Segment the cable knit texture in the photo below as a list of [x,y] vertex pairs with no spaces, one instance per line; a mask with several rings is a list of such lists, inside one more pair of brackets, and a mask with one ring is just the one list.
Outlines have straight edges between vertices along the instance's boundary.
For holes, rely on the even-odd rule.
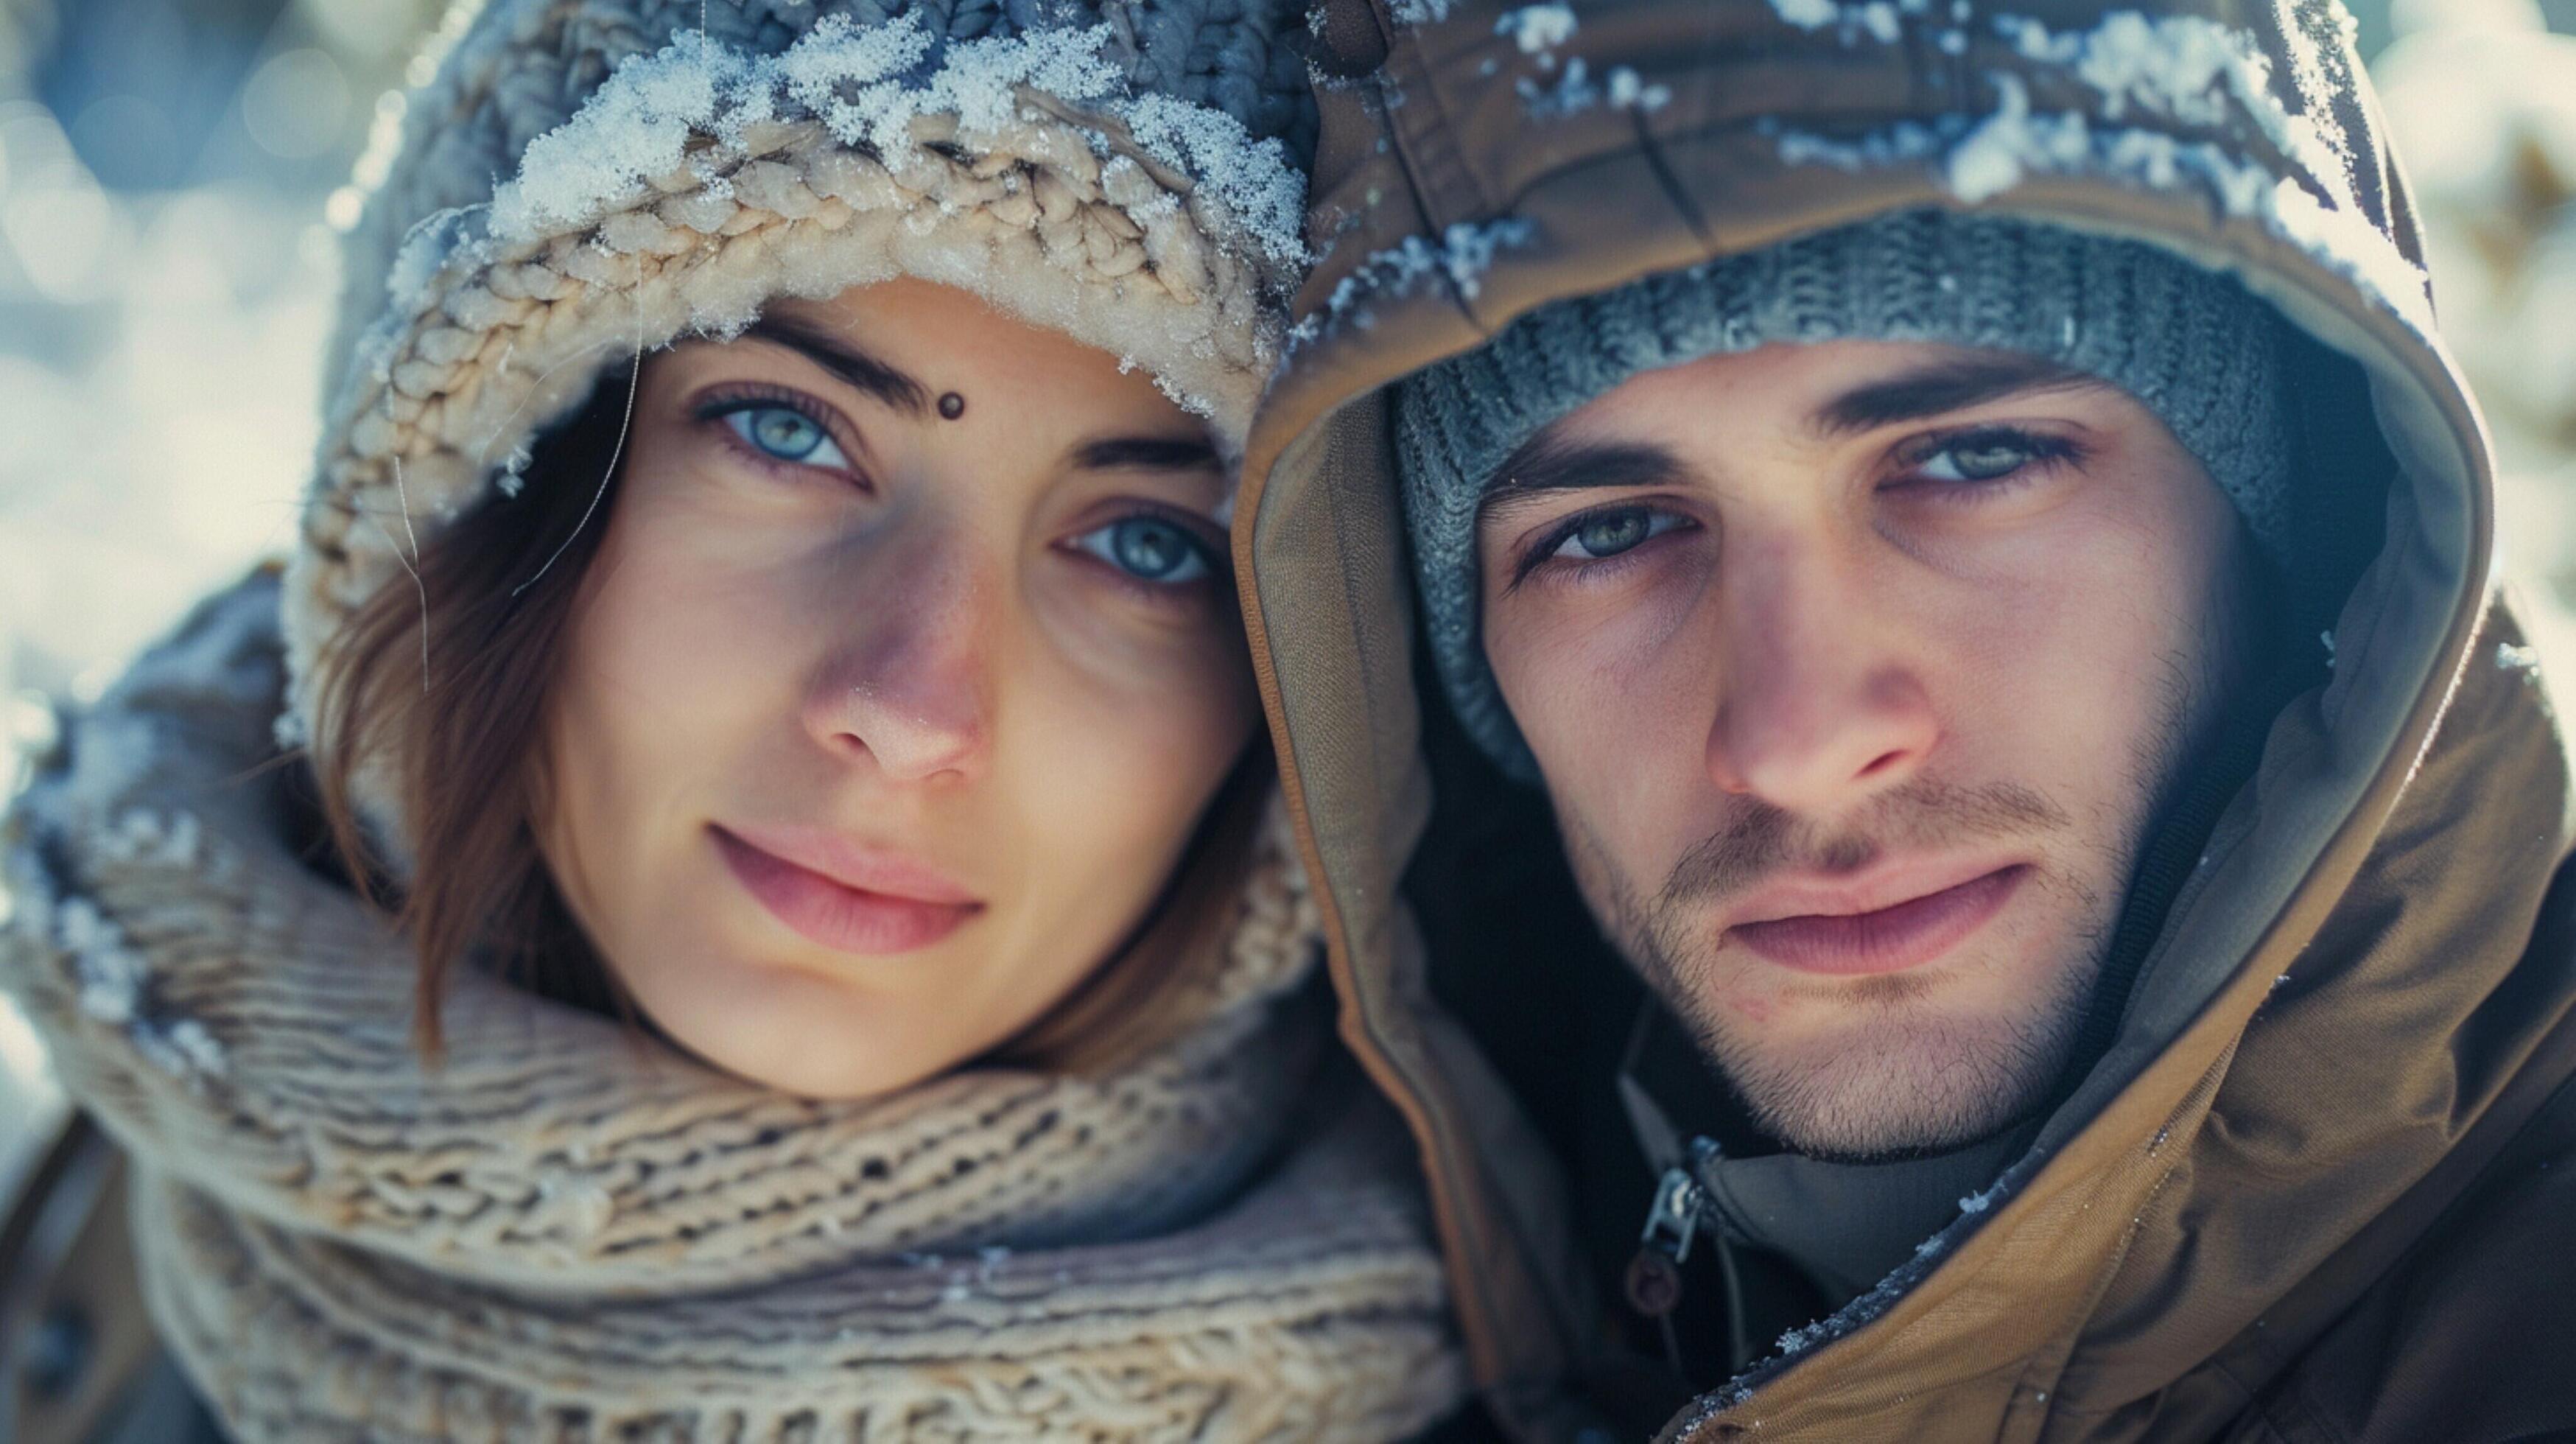
[[1432,652],[1449,697],[1466,730],[1508,773],[1534,783],[1538,770],[1493,680],[1480,640],[1475,522],[1483,492],[1512,453],[1542,429],[1641,372],[1768,345],[1848,339],[1931,342],[2031,354],[2122,387],[2160,417],[2242,513],[2258,544],[2278,559],[2291,548],[2285,533],[2294,460],[2278,317],[2237,284],[2149,246],[2010,219],[1918,210],[1894,215],[1544,307],[1512,322],[1483,347],[1425,369],[1395,386],[1396,434],[1404,504]]
[[[853,286],[909,275],[957,287],[1144,369],[1236,453],[1277,349],[1283,308],[1303,268],[1303,170],[1315,123],[1302,65],[1288,39],[1303,17],[1288,0],[459,0],[445,31],[456,37],[434,80],[409,103],[402,143],[348,242],[339,326],[329,349],[323,434],[287,592],[291,739],[310,734],[317,657],[351,614],[406,572],[439,526],[511,486],[528,441],[653,349],[683,336],[735,334],[773,297],[827,298]],[[354,779],[362,808],[398,873],[407,858],[389,758]]]
[[1391,1438],[1428,1425],[1461,1397],[1439,1274],[1399,1130],[1373,1097],[1323,1086],[1327,1020],[1310,988],[1319,922],[1282,827],[1271,828],[1192,1032],[1122,1071],[1092,1078],[971,1069],[875,1102],[802,1101],[708,1069],[613,1021],[545,1002],[468,969],[455,980],[445,1067],[426,1071],[408,1046],[413,969],[408,950],[338,885],[304,868],[279,825],[280,773],[258,774],[284,686],[276,579],[264,575],[210,602],[79,722],[14,814],[6,862],[18,909],[0,935],[0,976],[42,1032],[62,1081],[129,1150],[147,1295],[159,1324],[230,1427],[244,1439],[726,1440]]

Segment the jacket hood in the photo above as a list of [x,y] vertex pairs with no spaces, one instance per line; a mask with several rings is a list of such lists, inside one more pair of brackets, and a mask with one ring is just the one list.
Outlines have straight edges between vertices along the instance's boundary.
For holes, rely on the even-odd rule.
[[[436,77],[410,100],[398,147],[360,167],[374,188],[343,256],[347,285],[327,361],[323,432],[286,593],[293,724],[309,731],[326,644],[382,588],[405,585],[426,539],[488,498],[517,496],[531,440],[656,349],[686,335],[734,336],[775,297],[823,297],[905,275],[948,285],[1145,369],[1233,455],[1279,348],[1285,303],[1307,259],[1298,231],[1314,114],[1291,37],[1297,12],[1272,0],[468,0],[452,8]],[[355,778],[360,802],[397,865],[406,849],[385,762]]]
[[1446,1002],[1399,884],[1433,813],[1410,603],[1384,390],[1398,376],[1471,347],[1534,307],[1904,209],[1951,207],[2140,240],[2237,279],[2293,322],[2308,351],[2300,423],[2322,514],[2360,536],[2328,637],[2332,675],[2279,708],[2198,855],[2179,860],[2168,908],[2100,1058],[2023,1156],[1895,1274],[1675,1421],[1674,1434],[1906,1439],[2216,1427],[2358,1295],[2575,1066],[2567,964],[2518,968],[2569,837],[2565,761],[2521,638],[2490,598],[2491,460],[2479,413],[2436,333],[2410,207],[2339,5],[2183,0],[2146,15],[2043,0],[1734,0],[1494,7],[1451,0],[1335,0],[1320,13],[1322,119],[1310,230],[1321,252],[1248,453],[1234,545],[1264,693],[1326,921],[1346,1036],[1409,1117],[1422,1147],[1473,1357],[1498,1412],[1526,1432],[1545,1432],[1556,1386],[1585,1350],[1585,1286],[1567,1240],[1566,1202],[1526,1110]]

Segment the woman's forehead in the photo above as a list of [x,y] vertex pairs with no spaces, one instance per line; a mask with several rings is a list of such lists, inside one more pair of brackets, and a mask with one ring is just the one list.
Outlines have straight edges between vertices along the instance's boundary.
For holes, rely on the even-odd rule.
[[957,392],[968,406],[1038,407],[1057,400],[1114,420],[1116,432],[1204,436],[1205,426],[1170,398],[1143,367],[1056,330],[1024,319],[968,291],[910,276],[850,288],[828,298],[779,297],[763,307],[762,315],[858,350],[916,380],[933,398]]

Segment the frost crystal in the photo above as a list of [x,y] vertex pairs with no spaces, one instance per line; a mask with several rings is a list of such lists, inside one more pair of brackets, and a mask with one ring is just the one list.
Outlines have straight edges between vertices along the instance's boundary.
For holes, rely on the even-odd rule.
[[1902,37],[1901,14],[1919,15],[1928,11],[1930,0],[1859,0],[1855,3],[1839,3],[1835,0],[1770,0],[1776,14],[1785,22],[1811,31],[1837,24],[1846,40],[1864,32],[1882,43],[1893,43]]
[[140,807],[125,811],[113,827],[96,838],[99,855],[123,863],[185,868],[195,862],[200,833],[197,817],[184,812],[166,816]]
[[1709,1411],[1733,1407],[1749,1400],[1760,1384],[1806,1354],[1847,1335],[1877,1318],[1937,1266],[1952,1245],[1964,1237],[1972,1219],[1991,1210],[2038,1167],[2044,1156],[2034,1153],[2025,1157],[1984,1192],[1961,1199],[1962,1218],[1916,1247],[1913,1254],[1868,1291],[1827,1317],[1780,1334],[1775,1341],[1776,1355],[1734,1379],[1726,1388],[1703,1397],[1701,1419]]
[[1905,122],[1848,141],[1796,131],[1783,133],[1779,145],[1782,160],[1790,165],[1819,164],[1855,171],[1943,154],[1968,128],[1964,117],[1946,114],[1933,123]]
[[1481,278],[1501,248],[1526,244],[1534,233],[1533,224],[1517,217],[1480,224],[1461,222],[1448,227],[1437,244],[1421,236],[1408,237],[1400,245],[1374,253],[1340,281],[1318,311],[1299,323],[1289,334],[1287,354],[1318,339],[1344,322],[1364,329],[1372,319],[1364,308],[1371,298],[1402,296],[1432,275],[1446,275],[1461,299],[1472,300],[1481,290]]
[[[1783,160],[1856,169],[1913,161],[1936,161],[1946,185],[1963,201],[1975,205],[2010,191],[2031,174],[2096,174],[2151,189],[2202,186],[2226,214],[2253,217],[2382,300],[2405,321],[2430,335],[2432,323],[2423,273],[2374,226],[2352,195],[2345,158],[2315,120],[2287,110],[2270,85],[2270,65],[2247,36],[2202,16],[2147,17],[2120,10],[2086,31],[2059,34],[2024,17],[1998,17],[1994,31],[2029,60],[2064,70],[2101,95],[2103,116],[2115,120],[2133,113],[2194,128],[2214,129],[2243,117],[2300,169],[2298,179],[2282,179],[2210,141],[2182,141],[2163,128],[2098,126],[2084,112],[2035,113],[2022,78],[2006,72],[1991,75],[1998,109],[1983,118],[1949,115],[1932,122],[1905,122],[1858,137],[1786,134],[1780,143]],[[1831,18],[1877,30],[1865,6],[1831,5],[1821,0],[1772,0],[1784,17],[1813,29]],[[1964,52],[1966,39],[1943,36],[1942,48]],[[1895,0],[1899,11],[1921,13],[1919,0]]]
[[226,1059],[220,1044],[203,1025],[191,1019],[182,1019],[155,1033],[146,1033],[140,1039],[147,1055],[166,1071],[190,1080],[203,1075],[219,1075],[225,1071]]
[[142,958],[130,948],[121,930],[105,918],[87,899],[74,897],[64,901],[56,912],[57,942],[73,959],[80,1011],[98,1022],[121,1026],[132,1022],[140,1012],[149,972]]
[[505,461],[496,482],[497,489],[506,497],[514,499],[522,494],[526,483],[525,474],[533,459],[530,447],[523,443],[516,447]]
[[1444,232],[1439,264],[1464,298],[1473,299],[1479,292],[1483,273],[1489,268],[1496,253],[1505,246],[1525,244],[1534,230],[1529,221],[1507,220],[1480,226],[1465,223],[1453,225]]
[[1527,76],[1516,82],[1516,88],[1532,118],[1551,119],[1574,114],[1599,104],[1602,91],[1589,80],[1587,64],[1580,56],[1569,59],[1557,83],[1551,87],[1542,87]]
[[1997,196],[2019,184],[2026,170],[2067,171],[2078,169],[2090,154],[2090,129],[2081,114],[2034,116],[2030,109],[2027,89],[2018,76],[2000,75],[1993,77],[2001,98],[1999,111],[1967,136],[1948,156],[1947,177],[1951,190],[1971,204]]
[[599,216],[654,178],[693,169],[711,179],[711,156],[690,154],[692,137],[713,137],[737,155],[750,128],[778,119],[783,98],[821,121],[841,143],[887,152],[907,144],[911,122],[928,115],[955,115],[963,135],[990,135],[1015,120],[1023,84],[1072,102],[1099,98],[1116,86],[1119,74],[1101,54],[1109,30],[1049,31],[963,42],[949,48],[937,68],[923,75],[935,41],[917,14],[909,12],[885,24],[861,28],[844,15],[827,15],[782,55],[758,56],[727,48],[698,31],[683,32],[659,52],[627,62],[597,89],[572,120],[528,143],[518,175],[496,194],[491,231],[504,240],[528,239]]
[[1281,139],[1254,140],[1242,124],[1226,113],[1150,93],[1137,99],[1128,117],[1131,135],[1158,159],[1200,179],[1200,185],[1222,203],[1229,217],[1262,252],[1283,263],[1298,264],[1308,259],[1302,238],[1304,194]]
[[1608,80],[1610,102],[1620,108],[1633,108],[1649,112],[1660,109],[1672,100],[1671,87],[1661,84],[1646,84],[1635,70],[1623,66],[1612,69]]
[[156,1067],[195,1086],[225,1070],[225,1056],[220,1044],[204,1026],[192,1019],[157,1018],[148,1004],[150,977],[148,964],[131,946],[121,930],[85,898],[66,898],[55,911],[56,941],[71,956],[80,1012],[93,1020],[122,1030],[141,1056]]
[[2110,13],[2092,31],[2054,35],[2038,21],[2015,17],[1998,18],[1996,28],[2028,58],[2068,68],[2105,96],[2107,114],[2117,119],[2131,103],[2197,125],[2217,125],[2226,118],[2226,97],[2232,93],[2252,105],[2276,106],[2268,92],[2268,64],[2243,34],[2201,16],[2170,16],[2151,21],[2135,11]]
[[420,307],[434,277],[460,243],[459,224],[468,214],[467,208],[450,208],[437,211],[417,222],[408,231],[387,271],[386,290],[398,309],[411,310]]
[[1256,141],[1230,114],[1158,94],[1129,96],[1111,54],[1112,28],[1039,30],[941,45],[915,12],[882,24],[861,27],[843,14],[826,15],[789,49],[772,57],[733,50],[694,30],[677,35],[663,50],[628,61],[598,87],[573,118],[527,144],[518,173],[495,194],[488,233],[501,244],[528,243],[596,221],[675,181],[722,193],[731,182],[726,170],[749,156],[757,128],[810,115],[844,145],[891,157],[912,147],[924,119],[953,116],[956,138],[971,146],[1023,124],[1023,92],[1035,91],[1120,121],[1149,153],[1189,175],[1266,256],[1291,263],[1302,259],[1303,184],[1279,140]]
[[2535,675],[2539,660],[2536,648],[2499,641],[2494,658],[2495,666],[2501,670],[2520,672],[2529,675]]
[[527,1222],[539,1231],[581,1238],[595,1237],[613,1221],[618,1210],[613,1196],[598,1181],[550,1171],[538,1178],[536,1201]]
[[1561,3],[1531,5],[1507,12],[1496,21],[1495,33],[1511,35],[1522,54],[1543,57],[1572,38],[1577,29],[1577,21],[1570,7]]
[[1783,1332],[1775,1341],[1775,1350],[1783,1355],[1793,1355],[1805,1352],[1827,1337],[1827,1321],[1818,1321],[1808,1325]]
[[537,238],[549,230],[591,218],[649,177],[678,169],[692,133],[717,129],[719,108],[745,84],[752,62],[689,31],[655,54],[631,60],[611,76],[567,123],[529,141],[516,177],[498,189],[489,228],[503,241]]

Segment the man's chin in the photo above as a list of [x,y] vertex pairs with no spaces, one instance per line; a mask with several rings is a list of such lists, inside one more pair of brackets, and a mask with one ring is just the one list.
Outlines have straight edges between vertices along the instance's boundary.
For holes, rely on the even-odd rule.
[[1702,1042],[1764,1133],[1799,1153],[1833,1161],[1876,1162],[1946,1152],[1991,1137],[2026,1117],[2044,1101],[2064,1066],[2072,1041],[2071,1019],[1964,1019],[1904,1015],[1864,1018],[1797,1042],[1727,1030],[1703,1033]]

